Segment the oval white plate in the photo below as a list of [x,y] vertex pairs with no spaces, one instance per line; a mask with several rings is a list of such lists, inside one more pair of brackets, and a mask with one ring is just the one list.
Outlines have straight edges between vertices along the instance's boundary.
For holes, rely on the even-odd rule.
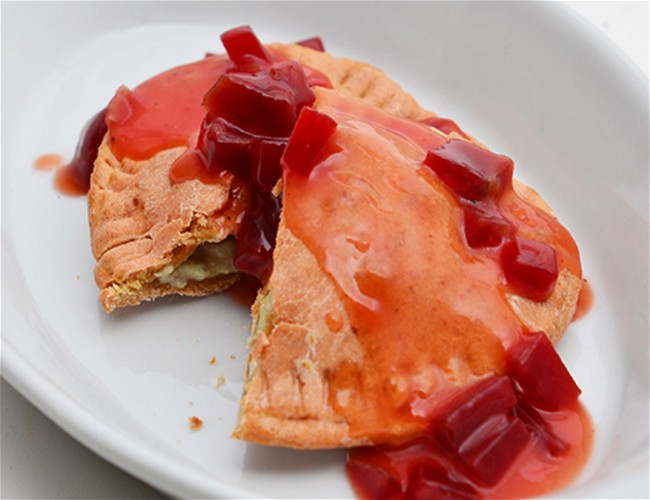
[[[31,163],[41,154],[55,152],[71,156],[80,130],[87,119],[106,104],[119,84],[133,85],[168,67],[201,58],[206,51],[221,51],[220,32],[241,24],[251,24],[264,41],[293,41],[320,34],[331,53],[367,61],[384,69],[429,108],[452,118],[498,152],[514,157],[519,177],[541,191],[578,240],[583,253],[585,273],[596,294],[590,315],[572,325],[559,350],[580,384],[597,430],[594,452],[587,469],[575,485],[556,495],[564,497],[648,497],[648,82],[557,5],[530,3],[201,3],[59,2],[3,4],[3,62],[2,211],[3,375],[50,418],[97,453],[164,491],[183,497],[352,497],[343,472],[344,452],[300,452],[249,445],[230,439],[241,389],[249,313],[225,296],[193,300],[169,299],[106,316],[97,303],[88,238],[85,199],[60,197],[50,186],[51,176],[34,170]],[[206,422],[199,432],[190,432],[186,420],[195,414]]]

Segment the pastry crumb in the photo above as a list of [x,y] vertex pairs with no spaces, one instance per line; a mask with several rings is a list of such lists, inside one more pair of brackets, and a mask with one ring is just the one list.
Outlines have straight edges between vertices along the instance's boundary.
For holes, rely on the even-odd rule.
[[228,357],[232,360],[236,360],[236,356],[233,354],[232,354]]
[[195,431],[196,431],[200,430],[203,426],[203,421],[199,418],[196,416],[192,416],[188,418],[190,430]]
[[209,361],[210,366],[211,365],[215,365],[217,360],[215,356],[212,356]]
[[226,382],[226,380],[224,376],[222,375],[220,375],[217,380],[216,388],[221,388]]

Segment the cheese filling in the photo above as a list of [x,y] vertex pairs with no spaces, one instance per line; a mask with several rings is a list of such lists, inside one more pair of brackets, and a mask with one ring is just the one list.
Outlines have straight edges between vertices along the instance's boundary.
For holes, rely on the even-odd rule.
[[236,241],[234,237],[230,237],[220,242],[208,242],[201,244],[189,258],[176,267],[170,264],[154,275],[161,284],[167,284],[179,289],[186,287],[189,281],[201,282],[217,276],[231,274],[237,272],[233,264]]

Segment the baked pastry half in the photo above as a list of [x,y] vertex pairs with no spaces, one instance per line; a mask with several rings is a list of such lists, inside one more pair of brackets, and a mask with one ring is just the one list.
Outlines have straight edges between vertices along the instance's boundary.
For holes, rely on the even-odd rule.
[[[226,56],[211,56],[202,61],[172,69],[145,82],[132,91],[122,87],[108,106],[106,117],[108,131],[99,149],[92,176],[88,200],[92,250],[96,259],[95,278],[100,291],[100,300],[106,312],[169,294],[204,295],[221,291],[232,285],[240,276],[233,264],[237,231],[248,202],[246,193],[233,189],[233,176],[228,173],[204,179],[193,177],[173,180],[172,166],[185,151],[195,145],[206,113],[202,103],[205,94],[225,71],[233,70],[233,62]],[[322,84],[323,77],[328,84],[343,95],[357,98],[397,115],[416,120],[431,118],[434,114],[423,109],[406,93],[380,70],[369,65],[297,45],[272,44],[267,50],[276,61],[293,60],[305,66],[308,77],[316,75],[309,83]]]
[[[274,255],[273,272],[254,305],[245,386],[234,436],[247,441],[297,448],[326,448],[398,443],[422,431],[428,413],[447,392],[488,375],[505,373],[507,351],[523,331],[543,331],[557,344],[573,315],[581,285],[580,261],[575,243],[535,191],[511,179],[512,162],[475,144],[412,121],[401,119],[357,100],[342,97],[327,89],[317,89],[314,110],[303,110],[283,158],[283,208]],[[555,276],[548,282],[541,278],[531,290],[517,281],[503,252],[510,242],[540,244],[541,254],[552,248]],[[431,150],[442,158],[460,159],[461,163],[497,162],[484,168],[494,176],[483,186],[468,169],[454,170],[465,183],[454,191],[453,180],[428,165],[440,160],[428,155]],[[478,195],[463,191],[465,184],[476,187]]]

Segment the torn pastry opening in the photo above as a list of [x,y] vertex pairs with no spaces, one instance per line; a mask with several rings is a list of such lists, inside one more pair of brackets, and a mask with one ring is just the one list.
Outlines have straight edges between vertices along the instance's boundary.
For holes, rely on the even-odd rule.
[[235,236],[231,236],[220,242],[205,242],[199,245],[196,249],[187,259],[176,266],[170,264],[154,274],[157,282],[164,285],[169,285],[177,289],[183,289],[191,282],[199,282],[225,275],[237,273],[233,263],[236,244]]
[[131,277],[121,282],[114,282],[102,289],[100,296],[101,302],[108,313],[119,307],[136,305],[144,301],[150,301],[166,295],[202,296],[225,291],[241,279],[241,273],[236,270],[233,263],[236,241],[235,236],[230,236],[219,242],[207,241],[198,245],[194,251],[185,259],[175,264],[169,263],[156,272],[143,273],[137,277]]

